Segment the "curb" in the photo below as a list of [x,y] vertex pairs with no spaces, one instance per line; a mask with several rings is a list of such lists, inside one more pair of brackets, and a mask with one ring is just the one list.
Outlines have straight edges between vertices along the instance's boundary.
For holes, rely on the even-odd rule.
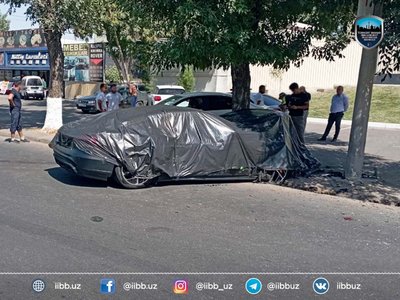
[[[25,135],[27,139],[31,141],[45,144],[49,144],[53,138],[53,136],[50,140],[46,138],[42,138],[33,136],[30,136],[29,133],[25,132]],[[0,132],[0,137],[6,139],[11,137],[8,135],[4,135],[4,133]]]
[[[368,124],[368,128],[387,129],[400,129],[400,124],[390,123],[373,122],[369,122]],[[307,122],[318,124],[325,124],[327,123],[327,119],[317,118],[307,118]],[[348,120],[342,120],[342,125],[352,125],[352,121]]]

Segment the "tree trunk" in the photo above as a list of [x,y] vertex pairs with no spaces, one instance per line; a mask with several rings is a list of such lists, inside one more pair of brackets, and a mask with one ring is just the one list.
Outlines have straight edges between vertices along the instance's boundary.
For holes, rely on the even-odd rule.
[[47,102],[47,106],[46,117],[43,129],[48,132],[53,132],[59,129],[63,125],[62,116],[62,100],[64,92],[64,81],[63,77],[64,73],[64,56],[61,41],[62,33],[51,30],[45,30],[45,36],[48,49],[50,66],[50,81]]
[[250,85],[251,81],[250,70],[249,64],[232,64],[231,67],[232,82],[233,90],[232,88],[233,104],[233,111],[236,111],[244,109],[248,109],[250,105]]
[[[349,179],[360,179],[362,176],[362,172],[364,161],[365,150],[369,117],[371,102],[374,76],[376,72],[377,59],[378,55],[378,48],[373,49],[362,49],[362,57],[360,65],[359,74],[351,129],[347,160],[345,171],[345,177]],[[366,1],[359,0],[358,12],[358,16],[366,16],[371,15],[375,12],[378,16],[382,14],[382,5],[370,5],[370,1]]]

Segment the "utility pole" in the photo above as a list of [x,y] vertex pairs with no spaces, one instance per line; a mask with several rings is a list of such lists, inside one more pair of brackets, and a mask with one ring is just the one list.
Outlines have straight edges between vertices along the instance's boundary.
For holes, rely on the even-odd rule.
[[[362,176],[362,171],[363,167],[369,117],[371,102],[374,77],[376,72],[378,52],[378,47],[371,49],[363,49],[359,73],[352,123],[345,173],[346,178],[351,179],[360,179]],[[374,4],[375,1],[371,0],[359,0],[357,13],[358,17],[373,15],[381,16],[382,12],[382,4]]]

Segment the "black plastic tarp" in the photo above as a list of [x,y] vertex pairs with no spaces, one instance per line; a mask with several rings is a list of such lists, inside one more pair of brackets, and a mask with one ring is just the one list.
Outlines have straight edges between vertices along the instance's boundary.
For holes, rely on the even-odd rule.
[[271,170],[281,169],[290,170],[307,171],[319,164],[300,142],[288,115],[265,110],[249,110],[229,113],[220,117],[211,113],[187,108],[153,106],[130,109],[124,109],[87,118],[67,124],[61,128],[51,144],[67,140],[70,146],[117,165],[123,166],[134,175],[151,177],[165,174],[172,178],[219,176],[230,175],[255,175],[260,169]]

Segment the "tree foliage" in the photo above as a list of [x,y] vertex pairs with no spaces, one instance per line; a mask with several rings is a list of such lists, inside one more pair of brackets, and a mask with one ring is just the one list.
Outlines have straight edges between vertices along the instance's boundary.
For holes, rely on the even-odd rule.
[[379,57],[378,70],[380,74],[386,75],[390,75],[394,72],[400,71],[400,0],[388,0],[383,2],[383,11],[384,27],[385,33],[383,41],[379,49]]
[[[161,0],[136,0],[141,7],[145,7],[153,26],[159,36],[165,38],[157,46],[154,59],[155,65],[161,68],[170,68],[185,65],[192,65],[196,68],[204,69],[209,67],[232,69],[234,103],[249,95],[250,79],[248,64],[271,65],[275,68],[288,69],[292,63],[299,65],[305,56],[313,55],[315,58],[332,60],[340,54],[350,40],[348,30],[355,18],[356,1],[342,0],[331,1],[327,0],[311,0],[291,1],[273,0],[183,0],[179,1]],[[311,47],[313,39],[320,39],[326,41],[323,46]],[[248,98],[246,102],[239,103],[238,108],[245,108],[248,103]],[[119,0],[128,4],[128,0]]]
[[9,30],[10,22],[7,18],[7,14],[3,14],[5,15],[0,15],[0,31],[5,31]]

